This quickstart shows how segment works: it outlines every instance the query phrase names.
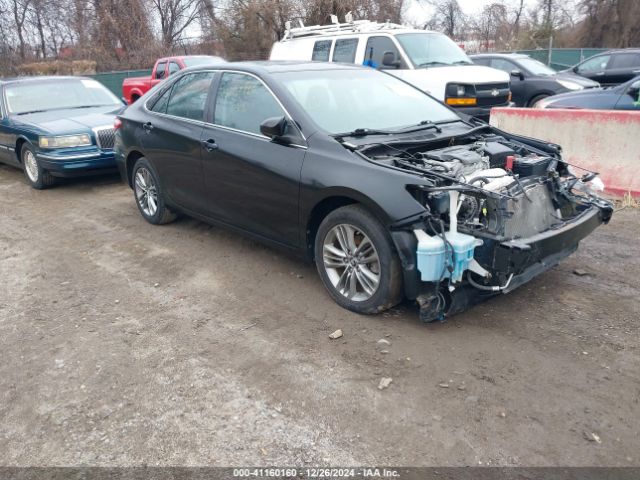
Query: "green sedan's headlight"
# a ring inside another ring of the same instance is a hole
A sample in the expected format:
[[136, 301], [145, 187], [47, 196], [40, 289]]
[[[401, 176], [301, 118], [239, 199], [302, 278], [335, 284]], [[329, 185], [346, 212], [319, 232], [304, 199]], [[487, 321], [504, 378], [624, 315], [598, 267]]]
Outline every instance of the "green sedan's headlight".
[[92, 145], [91, 137], [87, 134], [80, 134], [76, 135], [55, 136], [47, 137], [39, 137], [39, 146], [42, 148], [68, 148]]

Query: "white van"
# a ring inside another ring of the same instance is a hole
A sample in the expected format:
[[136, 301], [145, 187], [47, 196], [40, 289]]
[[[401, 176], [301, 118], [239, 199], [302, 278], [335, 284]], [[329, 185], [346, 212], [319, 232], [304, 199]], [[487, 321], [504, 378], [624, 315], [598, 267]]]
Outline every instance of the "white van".
[[510, 77], [506, 72], [483, 66], [474, 65], [464, 51], [449, 38], [441, 33], [409, 28], [397, 24], [372, 22], [363, 20], [339, 24], [334, 16], [332, 25], [292, 28], [289, 22], [283, 39], [273, 45], [270, 60], [297, 60], [354, 63], [384, 69], [464, 113], [486, 120], [492, 107], [510, 105]]

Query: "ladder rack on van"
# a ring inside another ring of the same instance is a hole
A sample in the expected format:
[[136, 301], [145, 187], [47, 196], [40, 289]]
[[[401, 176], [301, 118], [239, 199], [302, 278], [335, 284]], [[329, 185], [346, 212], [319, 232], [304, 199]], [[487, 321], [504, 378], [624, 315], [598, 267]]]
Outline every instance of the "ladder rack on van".
[[391, 29], [404, 29], [408, 27], [387, 22], [383, 23], [372, 22], [368, 20], [357, 20], [346, 23], [335, 23], [328, 25], [302, 26], [301, 27], [291, 28], [291, 22], [286, 22], [285, 25], [286, 28], [283, 40], [288, 40], [296, 38], [321, 35], [335, 33], [353, 33], [370, 32]]

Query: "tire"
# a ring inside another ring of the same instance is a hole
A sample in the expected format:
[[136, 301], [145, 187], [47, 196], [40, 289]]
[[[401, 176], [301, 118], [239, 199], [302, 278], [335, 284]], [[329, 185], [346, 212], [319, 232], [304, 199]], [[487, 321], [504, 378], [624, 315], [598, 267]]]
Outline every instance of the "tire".
[[22, 147], [20, 155], [21, 162], [24, 173], [27, 180], [32, 187], [39, 190], [47, 188], [51, 186], [55, 183], [55, 178], [46, 170], [42, 166], [38, 160], [34, 148], [26, 142]]
[[331, 297], [342, 307], [358, 313], [369, 314], [379, 313], [398, 304], [402, 298], [402, 277], [400, 261], [393, 247], [388, 233], [381, 223], [363, 207], [358, 205], [349, 205], [332, 211], [321, 223], [316, 234], [314, 249], [316, 266], [321, 279]]
[[544, 99], [549, 97], [550, 96], [546, 94], [543, 94], [536, 96], [530, 100], [529, 105], [527, 105], [531, 108], [534, 108], [537, 103]]
[[145, 158], [141, 157], [135, 163], [132, 174], [132, 184], [135, 200], [139, 210], [145, 220], [152, 224], [159, 225], [169, 223], [176, 219], [177, 215], [167, 207], [163, 191], [157, 173], [149, 161]]

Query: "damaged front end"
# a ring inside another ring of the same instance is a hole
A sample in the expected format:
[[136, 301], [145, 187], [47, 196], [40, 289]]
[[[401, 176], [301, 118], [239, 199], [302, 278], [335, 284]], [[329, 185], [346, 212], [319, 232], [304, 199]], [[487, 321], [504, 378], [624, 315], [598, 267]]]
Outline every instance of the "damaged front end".
[[440, 320], [496, 294], [509, 292], [550, 268], [577, 249], [579, 242], [600, 225], [609, 221], [613, 210], [609, 202], [598, 197], [594, 189], [597, 174], [589, 172], [579, 178], [561, 158], [559, 147], [492, 130], [487, 127], [486, 132], [457, 139], [448, 139], [445, 144], [375, 144], [359, 149], [359, 153], [373, 162], [414, 174], [421, 179], [407, 189], [424, 208], [424, 213], [391, 226], [391, 233], [404, 267], [405, 290], [408, 297], [418, 301], [422, 321]]

